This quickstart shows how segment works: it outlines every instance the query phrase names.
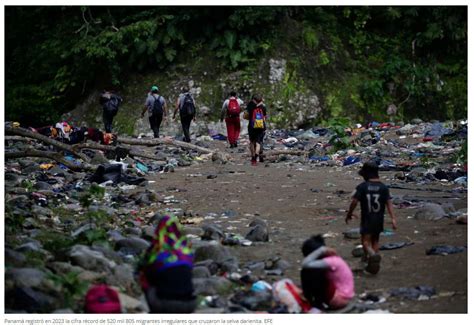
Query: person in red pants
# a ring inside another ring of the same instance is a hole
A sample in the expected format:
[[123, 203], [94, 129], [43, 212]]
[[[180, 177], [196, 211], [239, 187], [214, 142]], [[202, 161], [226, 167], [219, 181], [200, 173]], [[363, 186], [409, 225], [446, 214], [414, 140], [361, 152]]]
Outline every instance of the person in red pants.
[[244, 103], [241, 99], [237, 97], [237, 93], [234, 91], [230, 91], [230, 97], [224, 101], [221, 112], [221, 123], [225, 119], [227, 130], [228, 141], [230, 145], [230, 148], [236, 148], [238, 139], [239, 139], [241, 126], [240, 123], [240, 119], [241, 107]]

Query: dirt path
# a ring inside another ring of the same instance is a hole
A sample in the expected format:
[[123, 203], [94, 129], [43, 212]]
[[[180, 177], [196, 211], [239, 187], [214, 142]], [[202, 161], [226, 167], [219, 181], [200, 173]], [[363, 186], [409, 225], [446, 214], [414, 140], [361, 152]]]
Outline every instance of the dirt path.
[[[225, 231], [244, 235], [248, 232], [248, 223], [256, 217], [266, 220], [270, 228], [270, 243], [258, 243], [250, 247], [230, 247], [239, 258], [242, 265], [249, 261], [263, 261], [270, 257], [280, 256], [292, 265], [283, 275], [299, 283], [299, 267], [302, 255], [300, 248], [303, 241], [311, 235], [321, 233], [328, 235], [327, 244], [336, 248], [355, 270], [360, 268], [358, 259], [351, 256], [351, 251], [359, 241], [345, 239], [341, 232], [358, 226], [358, 220], [347, 226], [344, 222], [344, 213], [350, 202], [350, 193], [361, 180], [357, 173], [358, 167], [318, 167], [310, 165], [279, 163], [261, 164], [253, 168], [243, 153], [244, 145], [239, 147], [240, 151], [227, 149], [223, 142], [216, 142], [216, 146], [232, 155], [234, 161], [223, 166], [209, 162], [178, 169], [173, 173], [161, 174], [155, 178], [157, 191], [166, 196], [172, 195], [181, 203], [169, 205], [170, 209], [178, 207], [197, 216], [204, 217], [214, 213], [214, 219], [205, 219], [202, 224], [213, 223], [220, 225]], [[425, 301], [412, 301], [391, 297], [379, 307], [397, 313], [467, 313], [467, 252], [445, 256], [426, 256], [425, 250], [436, 244], [467, 246], [467, 226], [457, 224], [451, 218], [438, 221], [421, 221], [413, 219], [415, 209], [396, 209], [399, 228], [393, 235], [381, 237], [381, 244], [392, 242], [409, 241], [416, 244], [404, 248], [382, 252], [382, 271], [374, 277], [355, 271], [356, 294], [371, 292], [385, 292], [393, 288], [427, 285], [435, 288], [439, 296]], [[450, 202], [458, 209], [467, 208], [467, 193], [451, 193], [444, 191], [454, 187], [443, 184], [420, 185], [400, 183], [403, 187], [430, 188], [442, 189], [443, 192], [397, 189], [391, 189], [391, 195], [403, 195], [436, 202]], [[382, 179], [386, 184], [395, 183], [392, 172], [381, 172]], [[272, 282], [280, 277], [267, 276], [266, 281]]]

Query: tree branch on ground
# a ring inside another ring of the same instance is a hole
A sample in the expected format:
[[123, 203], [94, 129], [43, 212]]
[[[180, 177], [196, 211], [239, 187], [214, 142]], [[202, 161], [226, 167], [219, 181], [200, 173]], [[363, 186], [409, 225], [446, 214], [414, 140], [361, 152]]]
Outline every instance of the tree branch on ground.
[[78, 158], [82, 159], [85, 162], [90, 162], [90, 158], [86, 155], [82, 153], [75, 151], [72, 146], [69, 145], [50, 138], [41, 134], [23, 128], [5, 127], [5, 134], [21, 136], [30, 138], [38, 140], [55, 147], [59, 149], [70, 153]]
[[156, 161], [165, 162], [165, 161], [156, 157], [156, 156], [139, 151], [134, 148], [130, 146], [125, 145], [115, 146], [104, 145], [96, 143], [92, 143], [88, 142], [89, 143], [82, 143], [76, 144], [72, 146], [75, 150], [87, 149], [107, 151], [115, 151], [120, 148], [126, 150], [129, 156], [145, 158]]

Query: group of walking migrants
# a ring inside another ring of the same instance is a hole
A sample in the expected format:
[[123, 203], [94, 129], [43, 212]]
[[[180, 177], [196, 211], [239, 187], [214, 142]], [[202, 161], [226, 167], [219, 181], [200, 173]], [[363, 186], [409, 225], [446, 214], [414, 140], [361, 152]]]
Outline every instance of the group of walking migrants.
[[[241, 114], [243, 111], [243, 118], [248, 120], [249, 147], [251, 155], [251, 161], [252, 165], [256, 165], [258, 161], [263, 162], [264, 158], [263, 153], [263, 142], [266, 128], [267, 110], [261, 95], [255, 94], [244, 109], [244, 101], [237, 97], [236, 91], [231, 91], [229, 97], [224, 102], [222, 107], [220, 121], [226, 123], [228, 141], [231, 148], [237, 148], [241, 129]], [[159, 138], [160, 134], [160, 129], [162, 122], [167, 120], [168, 114], [167, 100], [160, 94], [159, 87], [154, 84], [147, 95], [141, 117], [143, 118], [147, 112], [149, 122], [155, 138]], [[182, 93], [178, 96], [173, 114], [174, 121], [179, 111], [180, 119], [184, 136], [182, 141], [190, 142], [190, 129], [191, 123], [196, 121], [196, 104], [188, 86], [183, 86]], [[104, 91], [101, 95], [100, 103], [103, 108], [103, 120], [106, 133], [112, 133], [112, 123], [120, 105], [123, 101], [121, 97], [109, 91]]]
[[[171, 215], [164, 215], [159, 218], [151, 245], [144, 253], [138, 267], [138, 277], [151, 313], [192, 313], [198, 307], [193, 287], [193, 248], [183, 232], [178, 218]], [[274, 299], [286, 305], [289, 312], [319, 313], [331, 310], [339, 310], [348, 306], [354, 296], [354, 278], [351, 268], [335, 249], [327, 246], [323, 235], [315, 235], [305, 240], [301, 248], [303, 256], [300, 273], [302, 290], [298, 288], [291, 280], [285, 279], [274, 283], [268, 290], [273, 290]], [[355, 217], [354, 211], [359, 202], [361, 206], [360, 234], [364, 253], [361, 260], [366, 272], [376, 275], [380, 269], [381, 257], [379, 253], [379, 238], [384, 226], [384, 215], [387, 208], [393, 229], [398, 229], [388, 187], [379, 180], [378, 165], [373, 162], [365, 162], [358, 174], [365, 180], [355, 188], [345, 220], [346, 224]], [[86, 313], [120, 313], [120, 305], [117, 293], [105, 285], [98, 285], [90, 289], [86, 297]]]

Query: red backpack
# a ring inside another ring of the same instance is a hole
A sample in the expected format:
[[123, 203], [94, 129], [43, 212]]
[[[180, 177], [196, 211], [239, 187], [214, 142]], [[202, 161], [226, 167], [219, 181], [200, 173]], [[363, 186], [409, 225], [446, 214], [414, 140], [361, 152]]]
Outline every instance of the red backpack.
[[240, 106], [237, 99], [235, 97], [231, 97], [228, 104], [227, 111], [229, 117], [235, 117], [239, 115], [240, 113]]
[[89, 289], [86, 295], [85, 300], [85, 313], [99, 313], [103, 314], [108, 313], [121, 313], [121, 309], [120, 300], [118, 295], [116, 291], [104, 284], [99, 284], [101, 285], [96, 285]]

